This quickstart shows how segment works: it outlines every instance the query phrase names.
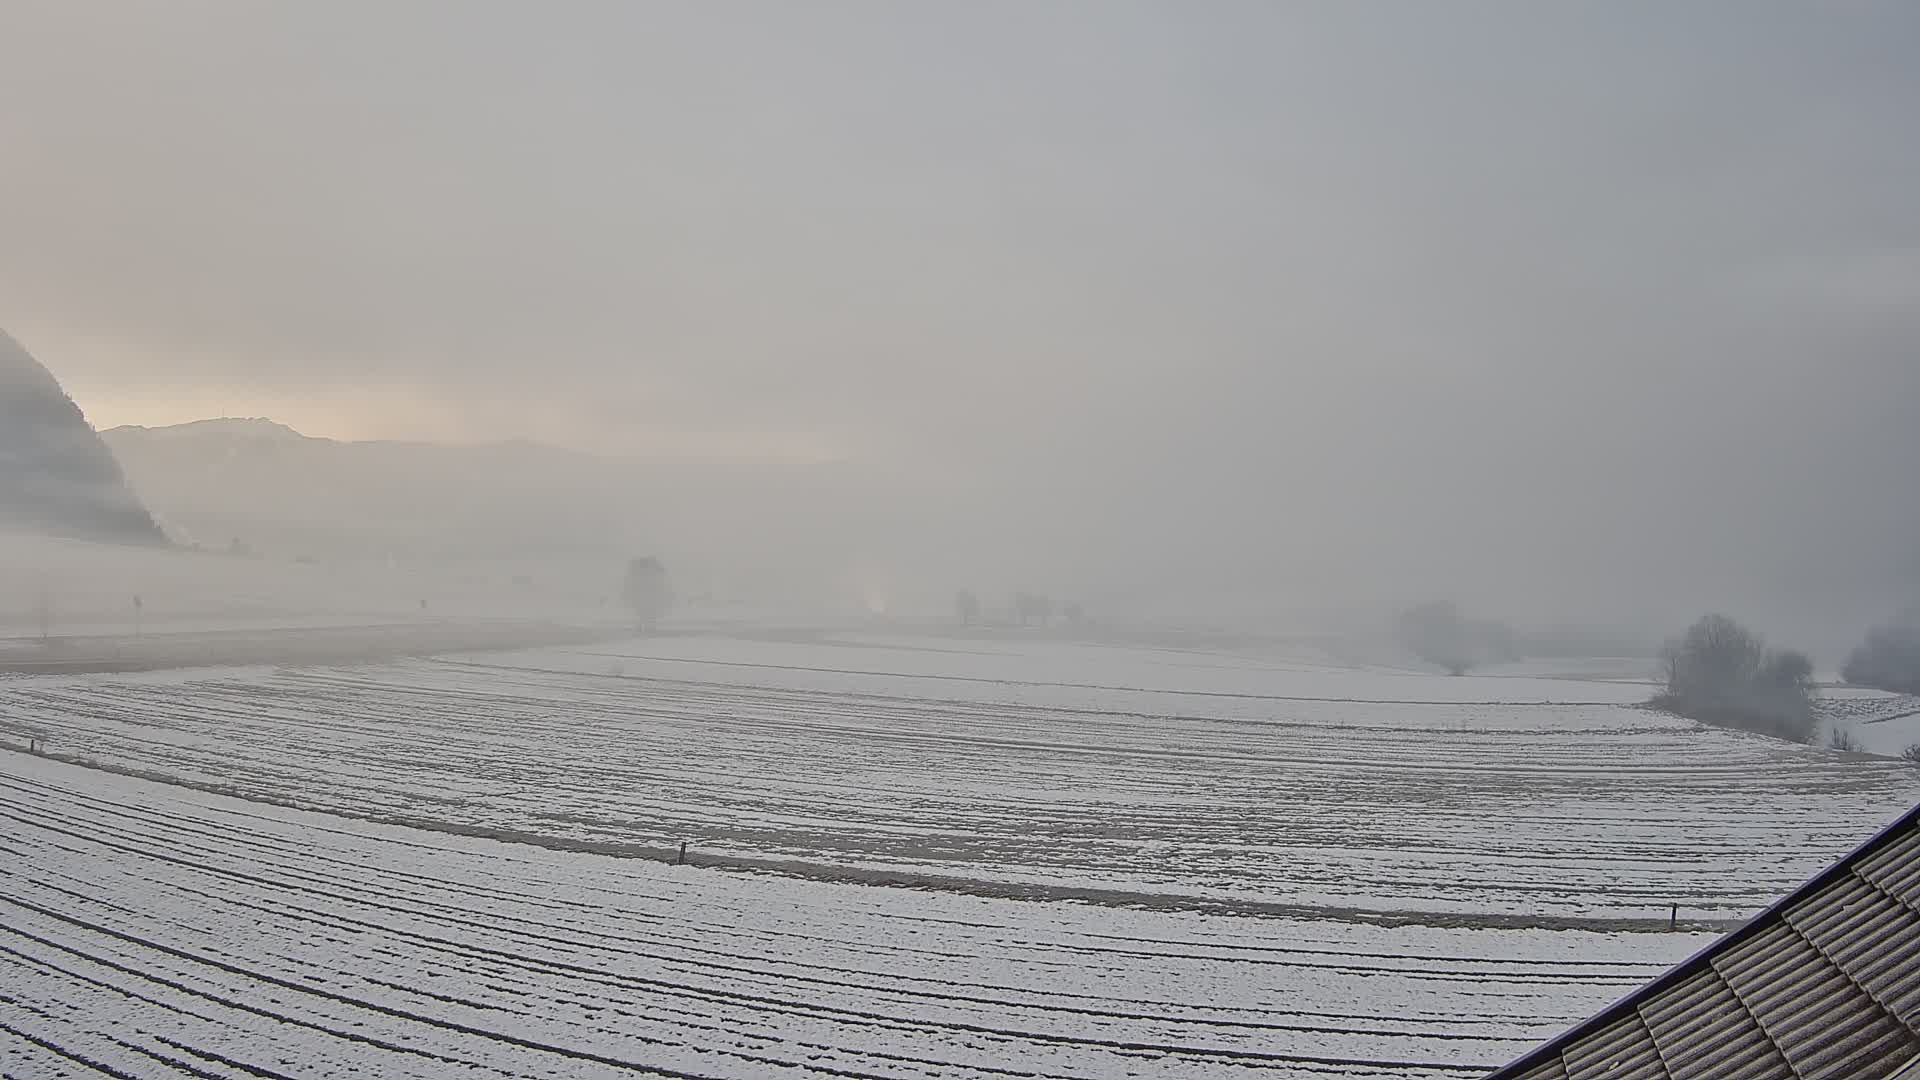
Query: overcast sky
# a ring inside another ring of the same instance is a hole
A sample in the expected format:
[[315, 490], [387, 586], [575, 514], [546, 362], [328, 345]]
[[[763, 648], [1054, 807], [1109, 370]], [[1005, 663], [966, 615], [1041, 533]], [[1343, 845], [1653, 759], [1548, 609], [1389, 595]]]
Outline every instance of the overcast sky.
[[98, 424], [265, 414], [320, 435], [480, 439], [519, 437], [648, 455], [857, 462], [911, 480], [956, 518], [1023, 519], [1038, 574], [1256, 576], [1277, 592], [1332, 578], [1506, 604], [1590, 605], [1641, 589], [1782, 612], [1865, 608], [1920, 581], [1920, 122], [1920, 7], [1909, 3], [1558, 3], [996, 2], [140, 3], [4, 0], [0, 29], [0, 321], [60, 375]]

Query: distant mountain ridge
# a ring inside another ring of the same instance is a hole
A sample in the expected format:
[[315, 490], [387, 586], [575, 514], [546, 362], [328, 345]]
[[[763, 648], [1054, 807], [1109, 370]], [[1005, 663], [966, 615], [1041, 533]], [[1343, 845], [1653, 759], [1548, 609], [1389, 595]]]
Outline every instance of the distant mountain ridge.
[[123, 544], [162, 545], [168, 538], [130, 486], [112, 451], [86, 420], [79, 406], [68, 396], [52, 373], [9, 335], [0, 330], [0, 527], [61, 537]]
[[157, 427], [126, 425], [101, 431], [104, 439], [153, 437], [170, 438], [233, 437], [296, 440], [306, 440], [311, 438], [289, 426], [264, 418], [215, 418]]
[[734, 567], [739, 577], [818, 581], [843, 573], [856, 555], [852, 538], [872, 535], [893, 504], [872, 472], [853, 465], [646, 462], [526, 441], [456, 444], [398, 441], [352, 441], [313, 437], [266, 418], [223, 418], [165, 427], [120, 426], [101, 433], [142, 493], [182, 539], [210, 548], [240, 547], [274, 557], [450, 564], [468, 560], [522, 560], [623, 568], [635, 554], [656, 554], [678, 573], [699, 566]]
[[263, 417], [219, 417], [160, 426], [124, 425], [100, 431], [101, 437], [111, 445], [142, 446], [155, 442], [196, 442], [204, 446], [239, 442], [343, 448], [409, 448], [436, 453], [456, 453], [522, 451], [572, 457], [584, 460], [618, 460], [591, 453], [523, 439], [454, 443], [399, 439], [343, 439], [310, 435], [284, 423]]

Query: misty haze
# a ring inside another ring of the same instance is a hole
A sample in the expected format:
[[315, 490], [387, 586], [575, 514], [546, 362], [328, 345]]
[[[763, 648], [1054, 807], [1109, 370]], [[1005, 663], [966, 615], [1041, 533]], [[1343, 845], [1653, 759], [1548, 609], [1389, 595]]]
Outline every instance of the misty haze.
[[0, 0], [0, 1047], [0, 1076], [47, 1077], [1351, 1078], [1920, 1079], [1920, 148], [1920, 8], [1889, 4], [882, 3], [878, 0], [289, 3]]

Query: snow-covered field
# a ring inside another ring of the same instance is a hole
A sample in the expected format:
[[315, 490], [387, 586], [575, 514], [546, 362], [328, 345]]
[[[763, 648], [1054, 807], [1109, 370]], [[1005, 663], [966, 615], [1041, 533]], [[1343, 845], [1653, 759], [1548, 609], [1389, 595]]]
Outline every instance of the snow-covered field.
[[[0, 743], [220, 789], [242, 798], [0, 750], [0, 1074], [34, 1080], [93, 1062], [132, 1076], [586, 1076], [617, 1072], [675, 1076], [1464, 1076], [1509, 1058], [1704, 944], [1707, 934], [1665, 929], [1671, 904], [1690, 922], [1739, 918], [1770, 902], [1920, 797], [1920, 769], [1705, 728], [1634, 707], [1648, 693], [1628, 664], [1540, 665], [1467, 678], [1339, 665], [1324, 657], [1075, 643], [1008, 632], [912, 636], [788, 631], [749, 636], [684, 636], [357, 666], [0, 679]], [[658, 861], [684, 839], [696, 866]]]
[[356, 667], [30, 680], [5, 686], [0, 723], [62, 755], [148, 770], [314, 808], [659, 849], [685, 842], [706, 855], [796, 861], [813, 874], [882, 870], [940, 884], [1097, 898], [1119, 892], [1159, 906], [1443, 913], [1495, 923], [1664, 917], [1675, 903], [1688, 918], [1733, 919], [1757, 910], [1920, 796], [1920, 773], [1906, 766], [1710, 729], [1618, 703], [1645, 693], [1643, 685], [1536, 678], [1463, 678], [1052, 642], [769, 640], [688, 637]]
[[1847, 688], [1829, 692], [1822, 706], [1828, 725], [1848, 732], [1865, 752], [1886, 756], [1899, 756], [1908, 748], [1920, 745], [1920, 697], [1870, 690]]
[[1379, 927], [1339, 920], [1257, 919], [1012, 901], [805, 881], [541, 849], [325, 817], [0, 752], [0, 1073], [30, 1080], [108, 1067], [130, 1076], [596, 1077], [602, 1075], [916, 1077], [1471, 1076], [1589, 1012], [1704, 942], [1706, 935]]

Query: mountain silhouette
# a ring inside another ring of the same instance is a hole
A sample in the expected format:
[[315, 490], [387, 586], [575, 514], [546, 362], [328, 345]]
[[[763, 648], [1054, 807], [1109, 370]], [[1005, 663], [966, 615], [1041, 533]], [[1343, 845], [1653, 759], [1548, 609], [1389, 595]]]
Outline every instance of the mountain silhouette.
[[0, 528], [110, 543], [158, 545], [167, 543], [164, 533], [127, 483], [117, 460], [52, 374], [4, 331], [0, 331]]

